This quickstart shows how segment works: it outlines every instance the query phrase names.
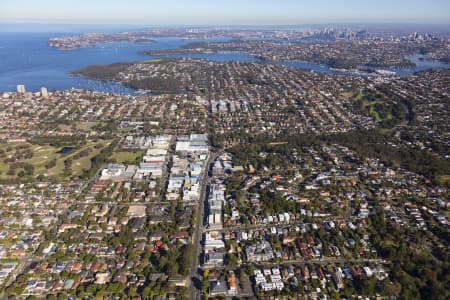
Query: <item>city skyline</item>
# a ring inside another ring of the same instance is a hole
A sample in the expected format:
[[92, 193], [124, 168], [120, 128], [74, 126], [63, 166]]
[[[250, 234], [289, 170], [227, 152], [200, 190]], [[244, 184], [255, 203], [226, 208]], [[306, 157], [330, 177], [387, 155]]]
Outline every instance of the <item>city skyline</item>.
[[251, 0], [244, 3], [235, 0], [229, 1], [221, 1], [189, 0], [181, 2], [173, 0], [165, 1], [150, 1], [134, 0], [125, 2], [121, 1], [89, 1], [85, 0], [60, 2], [47, 0], [37, 2], [28, 0], [0, 1], [0, 18], [2, 22], [25, 23], [101, 24], [177, 25], [284, 25], [338, 23], [375, 23], [420, 24], [450, 24], [450, 3], [442, 0], [426, 1], [389, 1], [385, 0], [369, 3], [355, 0], [337, 1], [324, 0], [316, 2], [284, 0], [275, 2], [266, 0], [260, 1]]

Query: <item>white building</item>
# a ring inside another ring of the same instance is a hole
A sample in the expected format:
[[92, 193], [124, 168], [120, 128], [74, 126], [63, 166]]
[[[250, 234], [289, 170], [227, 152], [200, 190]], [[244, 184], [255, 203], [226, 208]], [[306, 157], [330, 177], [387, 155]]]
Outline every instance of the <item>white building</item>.
[[48, 97], [48, 92], [46, 88], [45, 87], [41, 87], [41, 97], [46, 98]]
[[17, 93], [25, 94], [26, 92], [25, 86], [23, 85], [17, 85]]

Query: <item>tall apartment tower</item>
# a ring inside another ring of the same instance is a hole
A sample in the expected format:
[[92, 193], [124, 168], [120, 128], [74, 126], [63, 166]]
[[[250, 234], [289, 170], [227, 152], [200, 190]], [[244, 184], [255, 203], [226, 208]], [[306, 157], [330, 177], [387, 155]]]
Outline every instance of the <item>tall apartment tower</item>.
[[48, 97], [48, 92], [46, 88], [45, 87], [41, 87], [41, 97], [46, 98]]
[[17, 85], [17, 92], [23, 94], [25, 94], [26, 90], [24, 85]]

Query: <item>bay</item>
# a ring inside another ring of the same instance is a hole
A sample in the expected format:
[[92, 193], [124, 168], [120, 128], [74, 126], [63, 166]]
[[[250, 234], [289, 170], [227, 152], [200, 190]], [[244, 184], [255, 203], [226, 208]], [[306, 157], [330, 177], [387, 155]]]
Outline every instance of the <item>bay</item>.
[[[85, 48], [73, 50], [58, 50], [47, 45], [47, 38], [69, 34], [77, 34], [87, 32], [115, 32], [129, 30], [131, 28], [103, 27], [92, 28], [88, 27], [77, 28], [72, 26], [56, 31], [54, 27], [49, 27], [44, 30], [14, 30], [15, 27], [0, 29], [0, 91], [15, 91], [18, 84], [25, 84], [27, 91], [38, 91], [44, 86], [49, 90], [61, 90], [73, 88], [128, 94], [133, 94], [137, 92], [114, 82], [102, 81], [69, 75], [70, 71], [93, 64], [108, 64], [116, 62], [122, 62], [146, 60], [159, 57], [142, 54], [138, 51], [147, 50], [174, 49], [191, 42], [212, 41], [227, 41], [226, 37], [203, 40], [175, 38], [156, 38], [156, 42], [142, 43], [107, 43]], [[188, 54], [169, 55], [168, 57], [187, 58], [200, 58], [215, 61], [261, 61], [251, 54], [238, 52], [220, 52], [218, 53]], [[330, 74], [348, 74], [356, 76], [365, 75], [358, 72], [340, 70], [336, 70], [322, 64], [300, 61], [265, 61], [265, 63], [273, 63]], [[407, 76], [419, 71], [435, 68], [448, 68], [449, 64], [440, 62], [423, 60], [420, 55], [415, 55], [409, 58], [417, 65], [411, 68], [387, 69], [393, 71], [399, 76]]]
[[[83, 31], [46, 32], [8, 32], [0, 31], [0, 91], [15, 91], [18, 84], [24, 84], [27, 91], [39, 91], [44, 85], [49, 91], [74, 88], [83, 89], [91, 89], [99, 91], [131, 94], [135, 92], [117, 83], [89, 79], [70, 75], [69, 72], [92, 64], [108, 64], [118, 62], [146, 60], [150, 57], [138, 52], [144, 50], [168, 49], [177, 48], [187, 43], [203, 41], [204, 40], [172, 38], [157, 38], [156, 42], [142, 43], [107, 43], [69, 51], [52, 48], [47, 45], [48, 38], [62, 35], [96, 31], [104, 32], [104, 29], [90, 28]], [[226, 39], [210, 39], [210, 41], [223, 41]]]

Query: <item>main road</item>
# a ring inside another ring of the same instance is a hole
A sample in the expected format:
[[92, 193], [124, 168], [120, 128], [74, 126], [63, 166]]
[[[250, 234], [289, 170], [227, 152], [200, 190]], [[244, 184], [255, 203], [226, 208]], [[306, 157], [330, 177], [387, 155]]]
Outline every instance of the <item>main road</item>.
[[188, 282], [190, 287], [190, 299], [200, 299], [200, 292], [197, 288], [194, 283], [195, 280], [200, 281], [200, 277], [198, 272], [199, 268], [199, 260], [201, 249], [200, 245], [202, 237], [203, 230], [203, 226], [205, 207], [205, 203], [207, 200], [207, 191], [206, 189], [209, 183], [209, 175], [208, 175], [211, 162], [215, 161], [220, 154], [218, 153], [210, 152], [206, 161], [202, 175], [200, 179], [201, 187], [199, 202], [197, 206], [196, 219], [195, 229], [194, 230], [192, 240], [193, 244], [191, 264], [189, 280]]

